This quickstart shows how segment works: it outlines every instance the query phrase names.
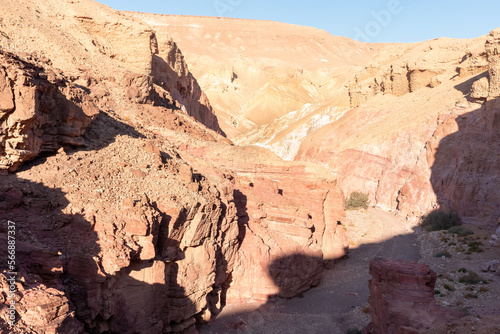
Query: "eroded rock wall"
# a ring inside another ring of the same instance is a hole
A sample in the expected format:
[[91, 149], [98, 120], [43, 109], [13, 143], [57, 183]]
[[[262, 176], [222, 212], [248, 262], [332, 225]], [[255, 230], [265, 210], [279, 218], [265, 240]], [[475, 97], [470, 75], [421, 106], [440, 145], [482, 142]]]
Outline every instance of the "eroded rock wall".
[[240, 228], [240, 238], [242, 242], [238, 252], [232, 283], [227, 293], [227, 302], [239, 302], [251, 300], [266, 301], [270, 298], [278, 296], [289, 298], [319, 283], [324, 261], [332, 261], [346, 255], [348, 244], [345, 231], [341, 225], [345, 220], [344, 197], [334, 178], [324, 169], [317, 166], [300, 163], [286, 163], [262, 148], [250, 147], [219, 147], [198, 142], [180, 142], [179, 146], [186, 155], [182, 158], [208, 161], [211, 166], [199, 167], [206, 174], [215, 173], [209, 170], [215, 166], [220, 170], [233, 174], [234, 196]]
[[32, 159], [42, 153], [57, 151], [61, 145], [71, 145], [80, 146], [84, 144], [83, 135], [86, 128], [99, 111], [97, 107], [85, 91], [72, 84], [60, 73], [53, 71], [46, 71], [42, 68], [22, 60], [10, 53], [0, 52], [0, 169], [12, 171], [16, 170], [22, 163]]

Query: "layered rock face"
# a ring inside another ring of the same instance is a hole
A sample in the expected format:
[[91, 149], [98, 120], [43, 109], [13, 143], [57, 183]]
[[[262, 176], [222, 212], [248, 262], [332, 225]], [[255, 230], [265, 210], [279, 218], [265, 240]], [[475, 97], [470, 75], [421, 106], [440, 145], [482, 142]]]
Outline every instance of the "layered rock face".
[[[416, 46], [399, 59], [406, 62], [420, 55], [422, 64], [432, 65], [431, 59], [443, 59], [437, 64], [440, 74], [429, 80], [427, 86], [416, 89], [411, 88], [411, 75], [403, 95], [393, 90], [380, 90], [367, 94], [363, 105], [349, 110], [338, 120], [324, 127], [304, 141], [295, 159], [317, 162], [327, 166], [339, 176], [339, 183], [346, 194], [356, 191], [369, 193], [371, 203], [383, 208], [399, 211], [412, 217], [421, 215], [432, 209], [440, 207], [446, 210], [456, 210], [461, 215], [488, 228], [496, 224], [498, 196], [494, 185], [498, 183], [497, 156], [486, 152], [496, 152], [495, 114], [497, 109], [494, 98], [489, 98], [489, 91], [494, 90], [486, 76], [488, 67], [494, 73], [494, 32], [490, 37], [469, 41], [457, 41], [451, 46], [450, 42], [438, 40]], [[379, 72], [375, 71], [372, 78], [366, 78], [370, 82], [377, 80]], [[442, 82], [438, 85], [432, 85], [432, 80]], [[464, 98], [472, 91], [472, 99]], [[465, 43], [460, 51], [458, 43]], [[455, 60], [461, 64], [457, 68]], [[486, 39], [489, 43], [484, 47]]]
[[82, 136], [85, 130], [99, 110], [85, 91], [73, 85], [60, 74], [53, 71], [46, 71], [42, 68], [30, 63], [24, 62], [12, 54], [0, 52], [0, 169], [16, 170], [21, 163], [33, 159], [41, 153], [56, 151], [62, 145], [84, 145]]
[[437, 304], [434, 298], [434, 288], [437, 275], [425, 265], [401, 260], [387, 260], [377, 259], [370, 262], [370, 273], [373, 277], [369, 282], [370, 294], [369, 303], [372, 322], [363, 332], [368, 333], [380, 333], [384, 334], [395, 333], [418, 333], [445, 324], [465, 315], [463, 312], [445, 309]]
[[[478, 92], [478, 87], [489, 88], [489, 93], [480, 99], [486, 103], [479, 105], [475, 105], [464, 102], [463, 106], [464, 112], [460, 113], [454, 120], [450, 119], [445, 120], [432, 137], [427, 146], [427, 155], [431, 171], [430, 181], [438, 203], [442, 208], [454, 210], [463, 216], [482, 218], [481, 225], [495, 230], [500, 213], [498, 206], [500, 195], [496, 189], [500, 181], [498, 163], [498, 148], [499, 106], [497, 101], [498, 53], [497, 49], [499, 41], [497, 32], [493, 31], [490, 35], [486, 44], [486, 49], [489, 66], [489, 83], [485, 84], [485, 78], [476, 79], [472, 87], [474, 91]], [[405, 204], [404, 194], [401, 194], [401, 203]], [[411, 184], [403, 191], [412, 193], [408, 190]]]
[[480, 74], [488, 70], [488, 63], [481, 44], [470, 41], [460, 41], [449, 39], [438, 39], [432, 41], [417, 43], [412, 45], [400, 46], [397, 50], [386, 49], [384, 54], [378, 57], [374, 63], [357, 73], [354, 81], [350, 83], [349, 91], [351, 103], [351, 107], [357, 107], [364, 104], [373, 97], [379, 94], [389, 94], [397, 96], [402, 96], [425, 87], [432, 88], [439, 86], [442, 82], [451, 80], [447, 72], [451, 69], [462, 78]]
[[[129, 105], [126, 101], [143, 102], [175, 109], [194, 118], [216, 132], [222, 133], [208, 100], [189, 70], [176, 44], [164, 33], [158, 41], [155, 31], [145, 23], [125, 13], [120, 13], [108, 7], [94, 2], [82, 1], [49, 1], [42, 3], [27, 1], [16, 1], [6, 0], [3, 5], [0, 40], [1, 49], [17, 54], [22, 53], [32, 54], [42, 59], [50, 59], [54, 67], [61, 70], [79, 85], [88, 88], [103, 104], [103, 109], [112, 108], [121, 115], [130, 119], [136, 118], [133, 112], [127, 112], [136, 108]], [[136, 78], [130, 86], [131, 76]]]
[[[284, 51], [271, 32], [259, 33], [262, 46], [272, 42], [277, 45], [265, 49], [266, 63], [249, 43], [248, 31], [272, 30], [270, 23], [243, 21], [238, 29], [223, 29], [219, 35], [214, 27], [231, 27], [233, 21], [204, 18], [135, 14], [153, 26], [170, 31], [186, 49], [187, 61], [199, 76], [202, 87], [207, 91], [219, 115], [226, 123], [225, 130], [237, 145], [255, 145], [267, 148], [286, 160], [315, 162], [325, 166], [337, 176], [339, 184], [346, 195], [356, 191], [368, 193], [372, 204], [385, 209], [398, 210], [412, 219], [440, 206], [447, 210], [457, 210], [462, 216], [481, 223], [495, 220], [497, 197], [489, 185], [496, 184], [495, 155], [475, 154], [476, 149], [495, 150], [494, 132], [490, 128], [495, 122], [494, 112], [485, 111], [488, 125], [476, 125], [486, 107], [482, 103], [489, 98], [489, 111], [496, 108], [491, 101], [495, 95], [496, 62], [494, 41], [494, 34], [471, 40], [440, 39], [407, 45], [398, 44], [378, 45], [366, 50], [364, 45], [346, 45], [346, 41], [325, 39], [342, 51], [336, 58], [333, 50], [317, 50], [301, 40], [295, 44], [297, 49]], [[309, 47], [318, 58], [304, 60], [301, 48]], [[285, 40], [294, 30], [290, 27], [280, 40]], [[302, 72], [294, 72], [294, 63], [303, 68]], [[333, 69], [333, 74], [324, 69], [321, 62]], [[332, 80], [327, 80], [318, 73], [327, 73]], [[311, 30], [300, 34], [317, 36]], [[459, 152], [460, 147], [467, 147], [468, 153]], [[486, 173], [478, 171], [486, 164]], [[268, 112], [254, 114], [254, 109]], [[453, 159], [457, 156], [464, 157], [464, 161]], [[283, 28], [276, 24], [273, 31]], [[199, 49], [208, 50], [201, 55]], [[457, 136], [447, 137], [456, 132]]]
[[340, 224], [345, 221], [344, 197], [334, 178], [329, 176], [327, 171], [319, 167], [302, 163], [288, 164], [260, 148], [219, 147], [213, 144], [209, 146], [200, 142], [181, 142], [179, 147], [190, 156], [182, 155], [188, 161], [201, 159], [209, 162], [209, 166], [197, 166], [204, 175], [216, 173], [210, 166], [215, 166], [234, 175], [234, 196], [241, 233], [240, 238], [242, 240], [232, 277], [232, 283], [227, 292], [227, 301], [232, 303], [251, 300], [264, 301], [276, 296], [290, 298], [318, 284], [321, 276], [323, 261], [335, 260], [344, 256], [349, 246], [344, 229]]
[[[1, 255], [7, 259], [7, 220], [14, 222], [16, 227], [17, 262], [16, 327], [9, 327], [2, 322], [2, 330], [23, 333], [70, 333], [91, 332], [139, 333], [196, 332], [195, 323], [201, 323], [219, 312], [228, 286], [238, 245], [239, 226], [229, 180], [219, 179], [216, 187], [208, 181], [193, 178], [191, 169], [171, 146], [148, 140], [132, 128], [101, 113], [86, 130], [85, 139], [88, 151], [77, 150], [68, 155], [62, 149], [56, 154], [22, 172], [2, 177], [0, 184], [0, 214], [2, 218]], [[9, 276], [4, 272], [2, 278], [4, 288]], [[215, 191], [225, 185], [230, 189], [225, 192]], [[2, 301], [8, 303], [6, 295], [2, 294]], [[7, 311], [2, 308], [2, 321]]]

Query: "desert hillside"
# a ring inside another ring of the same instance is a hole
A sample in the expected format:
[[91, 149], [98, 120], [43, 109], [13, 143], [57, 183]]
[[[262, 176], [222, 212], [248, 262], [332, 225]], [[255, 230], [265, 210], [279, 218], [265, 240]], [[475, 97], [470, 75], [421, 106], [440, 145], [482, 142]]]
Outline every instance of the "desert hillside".
[[[410, 233], [421, 215], [436, 208], [445, 212], [455, 211], [484, 239], [484, 253], [464, 256], [455, 246], [452, 253], [467, 266], [480, 266], [487, 258], [491, 299], [499, 292], [497, 235], [493, 234], [500, 221], [498, 128], [500, 123], [499, 32], [470, 40], [439, 39], [415, 44], [365, 44], [319, 30], [274, 22], [120, 12], [91, 0], [0, 0], [0, 330], [2, 333], [143, 333], [145, 334], [208, 332], [217, 317], [230, 321], [224, 330], [250, 330], [226, 313], [249, 304], [267, 305], [269, 323], [280, 324], [277, 333], [289, 330], [296, 323], [347, 330], [346, 318], [328, 327], [328, 322], [305, 320], [316, 308], [335, 299], [335, 312], [363, 326], [368, 325], [363, 304], [369, 298], [366, 284], [370, 259], [404, 255], [406, 260], [441, 261], [418, 249], [416, 237]], [[466, 313], [437, 305], [432, 291], [438, 275], [425, 265], [376, 260], [371, 265], [370, 312], [373, 333], [385, 328], [429, 329], [448, 325]], [[346, 213], [346, 197], [355, 191], [368, 194], [371, 210]], [[444, 234], [420, 233], [427, 251], [450, 241]], [[424, 318], [416, 320], [392, 306], [405, 299], [406, 306], [415, 301]], [[395, 280], [402, 294], [391, 292], [391, 303], [376, 291], [390, 287], [384, 274]], [[298, 304], [306, 291], [320, 284], [310, 307]], [[289, 318], [274, 319], [279, 305], [300, 296], [288, 306]], [[495, 316], [481, 309], [481, 301], [467, 303], [477, 316]], [[356, 297], [356, 303], [346, 312], [348, 296]], [[264, 333], [271, 333], [268, 322], [259, 323]], [[472, 239], [451, 240], [471, 245]], [[322, 291], [337, 289], [335, 296]], [[417, 289], [416, 297], [405, 290]]]
[[[187, 62], [198, 78], [202, 88], [206, 91], [226, 133], [239, 145], [254, 145], [268, 148], [285, 160], [308, 161], [324, 165], [338, 178], [342, 189], [348, 195], [355, 191], [369, 193], [371, 204], [384, 209], [400, 211], [413, 219], [440, 205], [454, 210], [480, 224], [482, 219], [491, 227], [495, 226], [500, 213], [495, 207], [497, 198], [493, 189], [487, 194], [475, 186], [478, 182], [489, 188], [496, 182], [495, 156], [484, 162], [473, 150], [462, 158], [478, 166], [490, 166], [485, 176], [477, 175], [476, 171], [466, 171], [460, 162], [452, 169], [458, 173], [451, 177], [447, 166], [436, 166], [434, 161], [442, 161], [437, 151], [441, 139], [456, 132], [454, 147], [464, 147], [462, 141], [477, 132], [490, 137], [488, 126], [464, 123], [460, 132], [454, 121], [469, 119], [463, 115], [486, 113], [487, 105], [482, 105], [488, 94], [470, 91], [473, 83], [486, 76], [490, 68], [486, 42], [495, 43], [492, 37], [483, 36], [473, 40], [437, 39], [413, 44], [365, 44], [330, 35], [323, 31], [273, 22], [142, 14], [133, 14], [161, 31], [168, 31], [185, 50]], [[479, 147], [489, 139], [473, 137]], [[448, 178], [448, 185], [436, 185], [442, 177]], [[459, 186], [461, 195], [452, 195]]]
[[345, 86], [355, 73], [367, 65], [381, 46], [364, 44], [342, 37], [336, 37], [317, 29], [267, 21], [240, 20], [221, 18], [195, 17], [142, 14], [137, 13], [133, 16], [142, 19], [160, 33], [167, 33], [173, 37], [183, 51], [190, 68], [207, 94], [224, 130], [231, 138], [268, 123], [302, 107], [306, 104], [326, 100], [341, 106], [349, 105], [348, 91]]

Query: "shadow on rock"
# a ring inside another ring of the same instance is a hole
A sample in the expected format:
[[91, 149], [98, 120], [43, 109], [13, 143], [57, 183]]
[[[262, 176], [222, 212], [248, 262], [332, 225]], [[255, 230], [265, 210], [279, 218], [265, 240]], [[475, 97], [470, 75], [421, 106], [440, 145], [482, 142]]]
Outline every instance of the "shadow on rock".
[[436, 146], [433, 163], [431, 169], [431, 184], [436, 195], [439, 207], [446, 211], [456, 211], [462, 218], [479, 218], [483, 227], [492, 229], [497, 226], [500, 215], [499, 205], [500, 201], [500, 194], [498, 190], [500, 182], [500, 102], [497, 98], [486, 102], [478, 109], [447, 121], [451, 123], [456, 122], [459, 130], [443, 138]]

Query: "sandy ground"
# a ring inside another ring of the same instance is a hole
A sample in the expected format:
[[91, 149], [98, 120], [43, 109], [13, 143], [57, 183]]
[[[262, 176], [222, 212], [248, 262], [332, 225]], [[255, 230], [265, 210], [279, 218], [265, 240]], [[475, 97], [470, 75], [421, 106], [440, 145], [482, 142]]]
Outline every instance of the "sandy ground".
[[366, 211], [349, 211], [346, 226], [351, 242], [351, 249], [348, 258], [341, 260], [331, 269], [326, 269], [321, 284], [291, 300], [281, 300], [271, 301], [264, 305], [252, 303], [241, 305], [228, 305], [218, 318], [200, 330], [201, 334], [244, 333], [299, 333], [303, 334], [326, 333], [344, 333], [349, 329], [356, 328], [360, 329], [370, 322], [370, 317], [366, 312], [368, 305], [367, 301], [369, 296], [368, 283], [370, 276], [368, 272], [370, 260], [379, 257], [417, 261], [421, 258], [415, 235], [406, 221], [402, 220], [390, 213], [371, 208]]

